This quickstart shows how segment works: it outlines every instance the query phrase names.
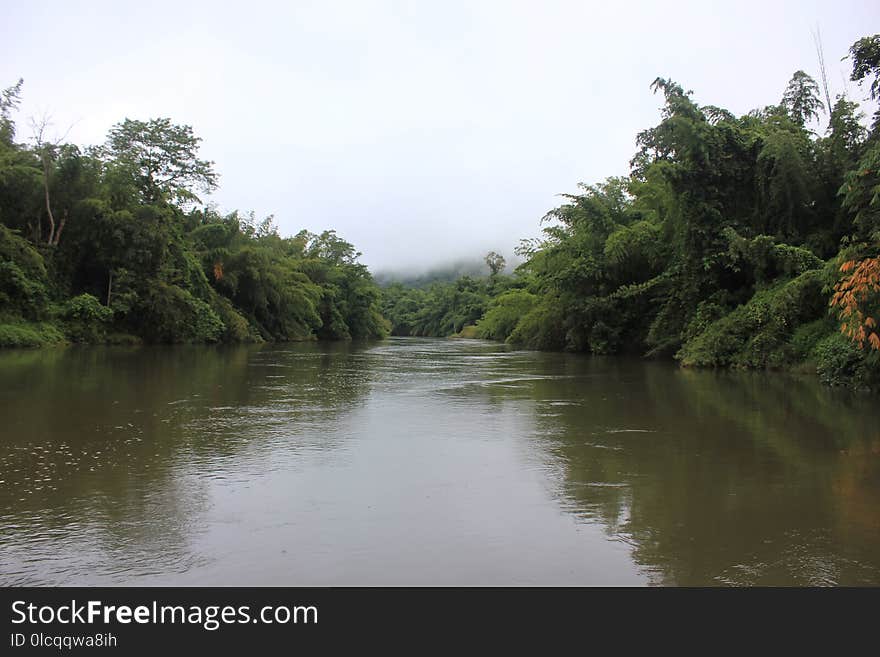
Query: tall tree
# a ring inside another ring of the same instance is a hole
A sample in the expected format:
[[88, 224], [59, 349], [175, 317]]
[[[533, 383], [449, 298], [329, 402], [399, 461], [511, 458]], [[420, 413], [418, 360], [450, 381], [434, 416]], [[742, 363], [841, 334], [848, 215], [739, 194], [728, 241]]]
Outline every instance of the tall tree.
[[867, 78], [873, 76], [874, 78], [870, 85], [870, 94], [872, 99], [880, 98], [880, 34], [861, 38], [852, 45], [849, 51], [853, 64], [850, 80], [861, 83]]
[[[874, 100], [880, 99], [880, 33], [875, 35], [861, 38], [852, 45], [849, 51], [849, 56], [852, 60], [852, 68], [850, 80], [862, 85], [867, 79], [874, 78], [870, 83], [869, 90], [870, 97]], [[880, 108], [878, 108], [874, 115], [871, 138], [876, 138], [880, 133]]]
[[14, 138], [15, 131], [15, 127], [12, 117], [12, 112], [17, 109], [20, 102], [21, 89], [23, 85], [23, 79], [20, 78], [16, 84], [5, 89], [0, 92], [0, 142], [10, 146]]
[[60, 224], [56, 224], [55, 214], [53, 210], [50, 187], [50, 179], [58, 157], [62, 149], [62, 144], [67, 135], [50, 139], [47, 134], [51, 123], [49, 115], [45, 115], [39, 119], [32, 119], [33, 138], [33, 149], [40, 159], [42, 170], [43, 193], [46, 211], [50, 226], [46, 244], [50, 246], [56, 246], [59, 240], [67, 218], [66, 213], [62, 218]]
[[491, 250], [484, 258], [486, 264], [489, 268], [491, 276], [496, 276], [504, 270], [506, 262], [503, 256]]
[[824, 111], [825, 107], [821, 100], [819, 87], [815, 80], [803, 71], [799, 70], [794, 73], [787, 86], [783, 95], [782, 104], [796, 123], [801, 126], [814, 119], [818, 119], [818, 110]]
[[191, 126], [172, 124], [169, 118], [158, 118], [146, 122], [128, 119], [112, 127], [104, 150], [105, 155], [116, 164], [122, 166], [133, 178], [143, 200], [148, 203], [155, 203], [162, 200], [180, 204], [200, 202], [196, 192], [208, 193], [216, 189], [218, 176], [213, 169], [213, 162], [197, 158], [201, 138], [194, 136]]

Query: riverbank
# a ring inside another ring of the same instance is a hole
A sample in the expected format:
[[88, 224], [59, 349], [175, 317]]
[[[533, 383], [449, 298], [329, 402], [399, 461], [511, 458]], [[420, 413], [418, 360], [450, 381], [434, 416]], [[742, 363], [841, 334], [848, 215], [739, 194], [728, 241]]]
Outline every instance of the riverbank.
[[[826, 318], [804, 326], [793, 334], [777, 351], [776, 356], [770, 363], [757, 365], [744, 357], [747, 351], [744, 347], [738, 352], [728, 348], [728, 358], [725, 362], [696, 360], [684, 354], [684, 349], [673, 358], [667, 355], [653, 357], [676, 362], [683, 368], [775, 372], [783, 372], [817, 377], [824, 385], [864, 390], [880, 391], [880, 378], [869, 359], [870, 355], [854, 347], [852, 343], [837, 332]], [[450, 334], [449, 339], [488, 339], [478, 324], [464, 326], [458, 333]], [[760, 340], [758, 336], [749, 336], [752, 343]], [[519, 346], [510, 341], [493, 340]]]
[[[21, 321], [15, 322], [0, 323], [0, 349], [32, 349], [48, 347], [60, 347], [76, 345], [99, 346], [142, 346], [152, 344], [188, 344], [192, 345], [221, 344], [218, 340], [206, 341], [181, 341], [169, 343], [151, 343], [138, 336], [125, 333], [105, 333], [95, 334], [84, 340], [81, 333], [61, 323], [44, 322], [34, 323]], [[271, 342], [311, 342], [319, 340], [315, 335], [283, 340], [265, 340], [257, 333], [245, 339], [226, 344], [257, 344]]]
[[[864, 354], [853, 348], [851, 343], [834, 333], [828, 333], [827, 321], [796, 334], [784, 352], [788, 354], [788, 360], [780, 359], [777, 364], [764, 367], [755, 367], [745, 363], [706, 364], [668, 357], [653, 357], [678, 363], [681, 367], [699, 369], [720, 369], [790, 373], [817, 377], [824, 385], [867, 390], [880, 390], [880, 384], [871, 369], [866, 366]], [[79, 345], [102, 346], [145, 346], [149, 344], [138, 336], [122, 333], [92, 335], [93, 340], [82, 340], [82, 333], [61, 325], [48, 322], [36, 323], [19, 322], [15, 323], [0, 323], [0, 349], [33, 349]], [[446, 338], [458, 340], [484, 340], [504, 344], [512, 343], [483, 336], [477, 324], [470, 324]], [[253, 339], [236, 343], [245, 344], [300, 342], [324, 342], [313, 336], [290, 340], [264, 340], [257, 336]], [[182, 342], [177, 344], [208, 344], [203, 342]]]

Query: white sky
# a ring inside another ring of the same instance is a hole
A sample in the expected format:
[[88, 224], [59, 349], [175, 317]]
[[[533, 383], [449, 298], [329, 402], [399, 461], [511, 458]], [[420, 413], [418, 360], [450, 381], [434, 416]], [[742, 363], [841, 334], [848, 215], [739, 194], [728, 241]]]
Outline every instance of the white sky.
[[28, 118], [48, 111], [59, 134], [73, 124], [68, 140], [83, 145], [102, 143], [110, 126], [126, 118], [166, 117], [190, 125], [202, 140], [202, 156], [215, 161], [222, 187], [210, 198], [222, 211], [253, 210], [261, 217], [273, 213], [283, 234], [332, 228], [363, 252], [362, 261], [375, 270], [420, 267], [495, 250], [509, 255], [520, 239], [540, 234], [539, 219], [581, 180], [590, 183], [627, 172], [637, 132], [658, 123], [660, 100], [648, 89], [655, 76], [668, 77], [693, 90], [697, 102], [725, 107], [737, 114], [778, 101], [791, 74], [801, 68], [819, 79], [811, 29], [820, 26], [832, 95], [846, 90], [858, 101], [866, 94], [847, 81], [850, 63], [840, 61], [854, 40], [880, 31], [880, 3], [868, 0], [824, 2], [603, 2], [536, 0], [529, 2], [432, 1], [408, 2], [163, 2], [0, 0], [0, 88], [25, 78], [18, 139], [29, 137]]

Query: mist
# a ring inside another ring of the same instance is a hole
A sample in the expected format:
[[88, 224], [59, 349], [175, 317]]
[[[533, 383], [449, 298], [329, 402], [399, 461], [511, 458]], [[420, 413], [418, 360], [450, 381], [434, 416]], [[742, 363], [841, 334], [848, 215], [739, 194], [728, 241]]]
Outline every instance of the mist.
[[819, 77], [812, 31], [820, 28], [832, 93], [865, 94], [847, 81], [846, 49], [880, 14], [869, 2], [710, 3], [696, 2], [602, 4], [578, 2], [515, 3], [501, 2], [400, 3], [396, 2], [201, 3], [29, 2], [6, 6], [0, 81], [3, 87], [24, 77], [23, 103], [17, 117], [23, 141], [28, 117], [49, 113], [58, 132], [70, 129], [68, 140], [84, 145], [102, 143], [110, 126], [126, 118], [166, 117], [192, 126], [221, 176], [219, 190], [205, 201], [224, 211], [254, 211], [258, 217], [274, 215], [282, 234], [330, 229], [354, 244], [371, 270], [419, 272], [495, 250], [510, 259], [519, 240], [540, 235], [542, 216], [578, 185], [628, 173], [637, 132], [658, 123], [660, 100], [651, 93], [650, 82], [662, 75], [693, 89], [696, 102], [725, 107], [738, 114], [777, 101], [793, 71], [800, 69]]

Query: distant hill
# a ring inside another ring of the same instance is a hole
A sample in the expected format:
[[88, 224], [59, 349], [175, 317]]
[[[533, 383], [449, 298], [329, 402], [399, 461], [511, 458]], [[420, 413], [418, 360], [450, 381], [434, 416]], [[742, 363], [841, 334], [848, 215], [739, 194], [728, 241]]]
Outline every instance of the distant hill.
[[463, 260], [443, 265], [438, 265], [425, 271], [394, 271], [384, 270], [374, 274], [374, 279], [380, 286], [384, 287], [394, 283], [400, 283], [407, 287], [425, 287], [437, 282], [453, 282], [462, 276], [483, 277], [488, 276], [489, 270], [483, 259]]

